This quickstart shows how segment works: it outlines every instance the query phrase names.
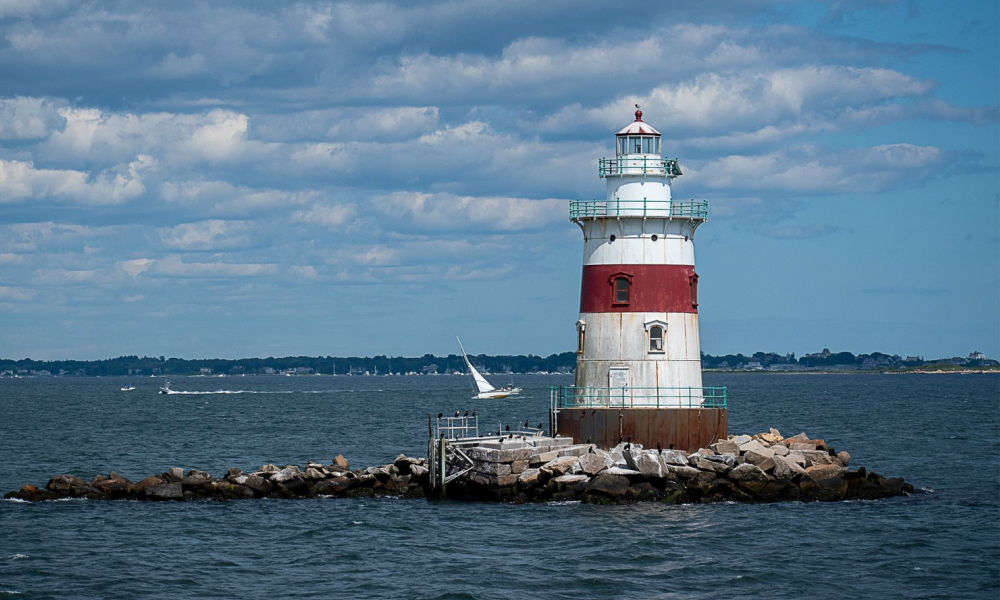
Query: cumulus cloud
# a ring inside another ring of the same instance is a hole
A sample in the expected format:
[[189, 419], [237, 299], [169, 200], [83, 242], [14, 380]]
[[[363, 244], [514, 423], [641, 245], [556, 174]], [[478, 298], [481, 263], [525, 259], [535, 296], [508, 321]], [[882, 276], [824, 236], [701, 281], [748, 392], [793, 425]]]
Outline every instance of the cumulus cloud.
[[398, 228], [425, 231], [446, 231], [465, 230], [488, 231], [511, 231], [540, 229], [566, 219], [567, 201], [557, 199], [532, 200], [523, 198], [458, 196], [451, 194], [437, 194], [414, 192], [397, 192], [392, 194], [372, 198], [372, 204], [385, 221], [393, 224]]
[[119, 204], [136, 198], [145, 192], [141, 173], [155, 168], [156, 162], [152, 157], [141, 155], [127, 165], [120, 165], [114, 170], [103, 171], [94, 176], [84, 172], [73, 170], [37, 169], [32, 162], [0, 160], [0, 203], [22, 202], [28, 200], [47, 199], [88, 204]]
[[249, 241], [248, 231], [249, 223], [239, 221], [227, 221], [215, 219], [192, 223], [187, 223], [160, 230], [160, 237], [166, 247], [187, 250], [209, 250], [230, 249], [246, 245]]
[[357, 206], [354, 204], [346, 204], [334, 205], [317, 203], [313, 205], [308, 209], [296, 211], [292, 214], [291, 219], [294, 222], [301, 222], [319, 225], [332, 228], [337, 228], [343, 225], [355, 216], [357, 212]]

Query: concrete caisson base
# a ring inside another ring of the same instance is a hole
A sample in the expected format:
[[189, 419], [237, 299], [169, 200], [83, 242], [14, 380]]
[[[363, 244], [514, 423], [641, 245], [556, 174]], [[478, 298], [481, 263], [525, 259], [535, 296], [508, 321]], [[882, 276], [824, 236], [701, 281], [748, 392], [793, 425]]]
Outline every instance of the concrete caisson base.
[[611, 448], [620, 442], [630, 440], [647, 448], [656, 448], [658, 444], [664, 449], [672, 448], [690, 452], [706, 447], [720, 439], [725, 439], [728, 434], [728, 411], [724, 408], [674, 408], [670, 409], [640, 408], [623, 409], [587, 408], [583, 409], [560, 409], [556, 417], [557, 435], [572, 437], [576, 443], [592, 443], [603, 448]]

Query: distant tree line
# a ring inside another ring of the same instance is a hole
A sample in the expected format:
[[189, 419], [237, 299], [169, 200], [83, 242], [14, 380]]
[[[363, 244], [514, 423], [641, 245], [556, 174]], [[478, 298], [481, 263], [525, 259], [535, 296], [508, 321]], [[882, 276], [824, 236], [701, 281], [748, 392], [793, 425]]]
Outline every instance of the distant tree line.
[[[466, 371], [463, 357], [453, 354], [442, 356], [427, 354], [419, 357], [398, 357], [381, 355], [370, 357], [280, 357], [229, 359], [188, 359], [129, 355], [111, 359], [84, 361], [75, 360], [53, 361], [0, 359], [0, 376], [24, 375], [47, 376], [147, 376], [225, 375], [300, 374], [353, 375], [398, 373], [442, 374]], [[702, 367], [706, 369], [757, 370], [888, 369], [943, 364], [984, 367], [997, 366], [997, 362], [975, 351], [966, 358], [959, 357], [925, 360], [921, 357], [903, 357], [876, 352], [856, 355], [849, 352], [832, 353], [826, 349], [821, 352], [796, 358], [794, 353], [756, 352], [747, 356], [741, 353], [716, 356], [701, 353]], [[532, 355], [474, 355], [469, 358], [477, 368], [490, 373], [571, 373], [575, 367], [576, 355], [573, 351], [543, 357]]]
[[[46, 361], [27, 359], [16, 360], [0, 359], [0, 375], [107, 376], [144, 376], [155, 375], [172, 376], [206, 374], [218, 375], [263, 374], [320, 374], [331, 375], [404, 373], [439, 374], [466, 371], [463, 357], [453, 354], [442, 356], [427, 354], [420, 357], [394, 357], [382, 355], [370, 357], [309, 357], [305, 356], [232, 359], [188, 359], [129, 355], [111, 359], [87, 361], [71, 360]], [[543, 357], [532, 355], [470, 355], [471, 362], [479, 369], [493, 373], [573, 372], [576, 356], [572, 351]]]

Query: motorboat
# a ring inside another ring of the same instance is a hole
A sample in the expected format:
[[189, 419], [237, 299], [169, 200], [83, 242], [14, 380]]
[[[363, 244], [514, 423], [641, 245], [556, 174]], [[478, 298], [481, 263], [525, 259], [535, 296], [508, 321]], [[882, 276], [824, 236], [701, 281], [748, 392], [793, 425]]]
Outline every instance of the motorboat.
[[521, 388], [517, 388], [512, 385], [499, 389], [490, 384], [476, 368], [472, 365], [462, 344], [459, 338], [456, 336], [463, 354], [463, 357], [473, 380], [476, 392], [472, 399], [502, 399], [513, 395], [517, 395], [521, 392]]
[[170, 388], [170, 384], [169, 379], [159, 390], [160, 395], [161, 394], [169, 394], [173, 392]]
[[120, 388], [122, 392], [132, 391], [136, 389], [135, 386], [130, 383]]

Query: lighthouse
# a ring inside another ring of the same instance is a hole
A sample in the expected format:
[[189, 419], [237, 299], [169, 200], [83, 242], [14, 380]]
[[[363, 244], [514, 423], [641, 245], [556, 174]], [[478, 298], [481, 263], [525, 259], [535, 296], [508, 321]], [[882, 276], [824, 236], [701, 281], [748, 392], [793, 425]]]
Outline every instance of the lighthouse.
[[727, 401], [725, 388], [702, 386], [698, 317], [698, 275], [695, 270], [694, 237], [696, 229], [707, 220], [707, 201], [673, 199], [670, 183], [682, 173], [676, 159], [663, 158], [660, 132], [644, 122], [638, 104], [634, 121], [615, 134], [615, 157], [599, 159], [599, 176], [607, 181], [605, 199], [570, 202], [570, 219], [582, 229], [584, 245], [579, 317], [576, 323], [576, 368], [574, 385], [552, 389], [551, 420], [556, 433], [609, 448], [624, 440], [651, 448], [698, 449], [727, 436]]

